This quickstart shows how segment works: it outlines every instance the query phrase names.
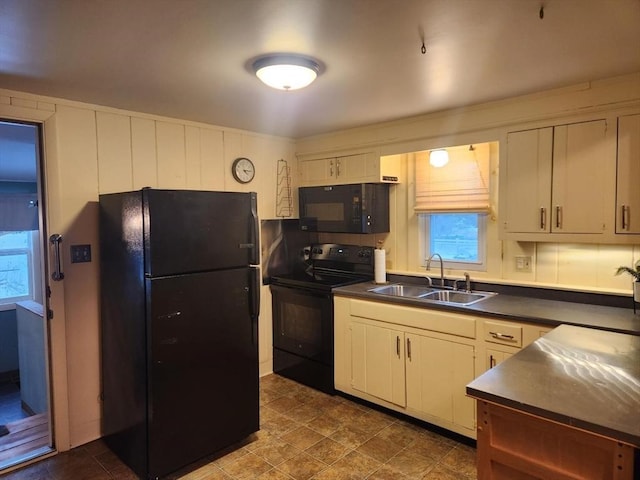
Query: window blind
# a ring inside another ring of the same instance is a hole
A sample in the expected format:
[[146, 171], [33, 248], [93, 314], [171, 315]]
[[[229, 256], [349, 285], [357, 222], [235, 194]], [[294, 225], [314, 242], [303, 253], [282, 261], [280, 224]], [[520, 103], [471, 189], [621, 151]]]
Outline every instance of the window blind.
[[415, 211], [427, 213], [481, 212], [490, 213], [490, 165], [489, 144], [479, 144], [472, 149], [468, 146], [447, 148], [449, 155], [449, 162], [442, 167], [433, 167], [429, 162], [429, 151], [416, 152], [416, 186]]

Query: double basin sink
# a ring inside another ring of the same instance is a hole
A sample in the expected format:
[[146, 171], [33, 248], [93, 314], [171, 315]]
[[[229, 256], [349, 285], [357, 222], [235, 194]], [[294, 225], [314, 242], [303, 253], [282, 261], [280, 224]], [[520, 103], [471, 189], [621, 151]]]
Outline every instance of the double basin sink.
[[467, 306], [486, 299], [497, 294], [493, 292], [470, 292], [455, 290], [450, 290], [402, 284], [391, 284], [370, 289], [367, 291], [382, 295], [415, 299], [452, 305]]

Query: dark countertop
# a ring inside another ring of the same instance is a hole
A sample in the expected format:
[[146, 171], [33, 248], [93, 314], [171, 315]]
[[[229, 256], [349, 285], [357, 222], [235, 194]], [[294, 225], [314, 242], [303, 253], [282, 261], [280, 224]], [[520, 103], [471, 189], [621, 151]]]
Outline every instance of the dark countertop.
[[640, 336], [636, 336], [565, 325], [561, 325], [503, 362], [483, 374], [467, 385], [467, 394], [473, 397], [536, 415], [557, 422], [606, 436], [640, 448]]
[[[368, 292], [369, 289], [379, 286], [371, 281], [332, 289], [333, 293], [337, 295], [376, 301], [474, 314], [507, 320], [513, 320], [555, 326], [566, 324], [593, 328], [640, 336], [640, 304], [638, 314], [634, 314], [633, 308], [626, 308], [585, 303], [537, 298], [533, 294], [541, 295], [539, 290], [530, 289], [531, 296], [524, 296], [528, 290], [522, 288], [515, 290], [517, 294], [512, 294], [504, 287], [500, 287], [500, 293], [477, 303], [467, 306], [456, 306], [427, 302], [423, 300], [389, 296]], [[491, 291], [497, 291], [489, 287], [484, 289]], [[629, 298], [629, 306], [633, 305]]]

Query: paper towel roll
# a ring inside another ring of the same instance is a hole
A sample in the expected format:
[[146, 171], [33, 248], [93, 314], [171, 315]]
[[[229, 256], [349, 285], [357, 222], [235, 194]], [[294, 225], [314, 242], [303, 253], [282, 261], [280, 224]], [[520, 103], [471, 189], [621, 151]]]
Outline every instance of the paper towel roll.
[[381, 284], [386, 283], [386, 253], [384, 249], [374, 249], [374, 271], [375, 283]]

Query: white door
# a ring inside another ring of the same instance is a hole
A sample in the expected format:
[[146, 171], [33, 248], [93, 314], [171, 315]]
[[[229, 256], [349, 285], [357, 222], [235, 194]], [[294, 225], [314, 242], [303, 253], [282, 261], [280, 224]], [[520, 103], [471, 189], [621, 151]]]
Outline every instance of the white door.
[[[53, 420], [50, 373], [66, 369], [66, 365], [55, 365], [50, 361], [52, 349], [62, 350], [64, 346], [52, 341], [53, 337], [60, 338], [60, 325], [64, 323], [64, 315], [62, 286], [53, 286], [51, 280], [54, 271], [49, 268], [52, 248], [47, 231], [47, 224], [43, 151], [43, 131], [44, 115], [29, 121], [14, 120], [10, 106], [4, 106], [0, 111], [0, 194], [0, 337], [0, 455], [0, 471], [50, 452], [54, 449]], [[66, 417], [65, 401], [61, 401], [60, 412]], [[60, 422], [61, 439], [66, 429], [64, 422]], [[61, 392], [58, 397], [62, 400], [67, 396]], [[55, 324], [50, 318], [57, 315]]]

